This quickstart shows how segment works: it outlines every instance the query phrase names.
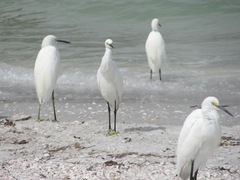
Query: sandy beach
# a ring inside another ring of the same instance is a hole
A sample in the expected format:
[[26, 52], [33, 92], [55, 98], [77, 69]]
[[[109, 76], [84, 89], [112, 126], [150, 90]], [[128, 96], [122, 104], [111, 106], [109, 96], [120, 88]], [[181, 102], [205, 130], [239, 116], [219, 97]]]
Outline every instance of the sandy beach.
[[[117, 179], [121, 180], [172, 179], [179, 179], [176, 175], [176, 158], [175, 153], [178, 138], [184, 118], [192, 109], [179, 110], [169, 111], [173, 107], [160, 109], [163, 112], [156, 112], [157, 105], [153, 107], [150, 102], [140, 103], [135, 106], [122, 104], [122, 108], [119, 112], [119, 120], [117, 124], [118, 135], [108, 136], [107, 131], [108, 124], [106, 106], [100, 99], [99, 101], [103, 103], [95, 102], [78, 104], [70, 103], [58, 103], [58, 109], [59, 123], [54, 123], [49, 120], [40, 122], [36, 122], [36, 111], [37, 103], [7, 103], [1, 108], [2, 114], [13, 115], [8, 117], [2, 117], [1, 123], [0, 148], [0, 179], [6, 180], [19, 179], [78, 179], [83, 180], [106, 179], [113, 180]], [[240, 143], [240, 124], [230, 126], [222, 126], [222, 142], [220, 147], [215, 151], [214, 156], [210, 158], [205, 169], [199, 172], [199, 179], [229, 179], [236, 180], [240, 178], [240, 153], [239, 149]], [[43, 114], [44, 118], [52, 119], [51, 103], [47, 103], [43, 109]], [[175, 125], [166, 123], [167, 120], [164, 114], [172, 114], [172, 121], [180, 120]], [[13, 121], [28, 116], [33, 115], [29, 120]], [[8, 123], [6, 119], [14, 120]], [[236, 123], [238, 119], [231, 120]], [[230, 117], [224, 115], [227, 120]], [[162, 117], [166, 120], [161, 122]], [[154, 120], [160, 121], [161, 125]], [[137, 112], [136, 115], [132, 112]]]

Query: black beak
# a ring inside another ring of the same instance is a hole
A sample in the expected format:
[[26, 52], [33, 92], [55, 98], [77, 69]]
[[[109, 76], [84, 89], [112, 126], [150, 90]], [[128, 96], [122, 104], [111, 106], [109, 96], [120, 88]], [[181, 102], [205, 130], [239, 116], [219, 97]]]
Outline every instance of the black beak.
[[113, 48], [115, 47], [111, 44], [107, 43], [107, 45], [108, 45], [112, 48]]
[[[191, 108], [201, 108], [201, 105], [193, 105], [191, 106], [189, 107]], [[225, 107], [229, 107], [229, 105], [220, 105], [225, 108]]]
[[158, 24], [161, 28], [162, 27], [160, 23]]
[[[218, 105], [219, 106], [215, 106], [217, 107], [225, 112], [231, 116], [234, 117], [228, 110], [224, 108], [224, 106]], [[225, 107], [226, 107], [227, 106], [225, 106]]]
[[55, 41], [60, 42], [70, 44], [71, 44], [71, 42], [63, 40], [56, 39], [58, 40]]

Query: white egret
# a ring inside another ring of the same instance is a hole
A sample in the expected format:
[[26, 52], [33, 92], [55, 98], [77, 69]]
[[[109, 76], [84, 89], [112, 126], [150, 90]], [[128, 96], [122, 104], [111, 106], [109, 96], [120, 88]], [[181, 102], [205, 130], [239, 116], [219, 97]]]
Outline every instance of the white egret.
[[111, 108], [113, 109], [114, 113], [114, 129], [113, 129], [116, 133], [116, 121], [117, 111], [119, 107], [121, 101], [122, 93], [123, 82], [122, 77], [119, 71], [117, 64], [112, 60], [112, 56], [113, 42], [110, 38], [105, 41], [105, 53], [103, 57], [102, 58], [101, 64], [97, 72], [97, 81], [99, 89], [103, 98], [107, 101], [109, 117], [109, 130], [113, 130], [111, 128]]
[[54, 121], [57, 121], [55, 106], [54, 99], [54, 90], [58, 77], [60, 69], [60, 57], [56, 42], [70, 43], [70, 42], [62, 40], [57, 39], [54, 35], [49, 35], [44, 38], [42, 42], [41, 49], [38, 54], [36, 60], [34, 69], [34, 73], [36, 90], [39, 101], [38, 118], [37, 120], [40, 121], [40, 117], [41, 105], [49, 100], [52, 95], [52, 99], [54, 114]]
[[178, 140], [177, 153], [177, 172], [180, 177], [185, 180], [190, 176], [190, 180], [194, 180], [197, 179], [197, 175], [199, 168], [203, 168], [206, 164], [207, 160], [213, 153], [219, 144], [221, 139], [221, 130], [219, 120], [219, 115], [217, 111], [220, 109], [232, 116], [234, 116], [222, 106], [219, 103], [218, 99], [214, 97], [208, 97], [202, 102], [201, 109], [195, 110], [187, 117], [181, 130], [180, 135]]
[[159, 71], [159, 77], [161, 81], [162, 79], [161, 75], [162, 65], [166, 58], [165, 44], [161, 34], [160, 33], [158, 28], [161, 26], [158, 19], [154, 18], [151, 23], [152, 31], [150, 32], [146, 41], [145, 48], [147, 56], [149, 66], [150, 70], [150, 79], [152, 79], [152, 73]]

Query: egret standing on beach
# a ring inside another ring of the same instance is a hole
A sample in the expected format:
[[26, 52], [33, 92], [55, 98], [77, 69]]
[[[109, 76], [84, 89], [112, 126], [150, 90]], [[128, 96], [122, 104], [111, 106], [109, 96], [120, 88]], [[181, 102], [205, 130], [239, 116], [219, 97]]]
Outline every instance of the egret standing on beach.
[[37, 95], [39, 100], [38, 119], [36, 120], [41, 121], [40, 117], [41, 105], [49, 100], [52, 95], [52, 99], [54, 114], [54, 121], [57, 121], [55, 106], [54, 99], [54, 89], [59, 75], [60, 67], [60, 57], [56, 42], [70, 43], [70, 42], [62, 40], [57, 39], [56, 37], [52, 35], [48, 35], [43, 39], [42, 43], [41, 48], [36, 59], [34, 70], [35, 83]]
[[99, 89], [103, 97], [107, 102], [108, 107], [109, 119], [109, 131], [111, 131], [111, 108], [113, 109], [114, 113], [114, 129], [113, 129], [116, 133], [116, 121], [117, 111], [119, 107], [121, 100], [122, 94], [123, 80], [116, 63], [112, 60], [112, 56], [113, 42], [110, 38], [105, 41], [105, 47], [106, 47], [104, 56], [102, 58], [101, 64], [97, 72], [97, 81]]
[[146, 41], [145, 48], [147, 56], [149, 66], [150, 70], [150, 79], [152, 79], [152, 73], [157, 72], [158, 70], [160, 80], [162, 80], [161, 73], [162, 69], [162, 65], [164, 61], [166, 58], [165, 45], [164, 40], [162, 37], [162, 36], [159, 31], [159, 27], [161, 26], [158, 19], [153, 19], [151, 24], [152, 30], [149, 34], [147, 39]]
[[177, 172], [180, 177], [185, 180], [190, 176], [190, 180], [197, 180], [197, 175], [199, 168], [203, 168], [206, 163], [208, 158], [212, 155], [214, 151], [220, 143], [221, 137], [221, 130], [219, 120], [219, 115], [217, 111], [220, 109], [232, 116], [234, 116], [222, 106], [219, 103], [218, 99], [214, 97], [206, 97], [202, 103], [201, 108], [193, 111], [186, 119], [183, 126], [178, 140], [177, 153]]

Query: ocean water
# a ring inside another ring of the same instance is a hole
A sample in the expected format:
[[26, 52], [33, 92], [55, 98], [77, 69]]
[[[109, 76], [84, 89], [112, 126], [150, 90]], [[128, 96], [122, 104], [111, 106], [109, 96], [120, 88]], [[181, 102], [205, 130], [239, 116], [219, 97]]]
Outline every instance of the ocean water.
[[[132, 1], [128, 0], [120, 1], [104, 0], [100, 1], [74, 0], [67, 1], [61, 0], [17, 0], [1, 0], [0, 5], [0, 101], [2, 105], [6, 102], [37, 102], [34, 84], [33, 70], [36, 57], [40, 47], [42, 39], [49, 34], [53, 34], [60, 39], [71, 41], [72, 44], [59, 44], [62, 70], [56, 86], [56, 98], [71, 102], [93, 101], [97, 99], [103, 101], [97, 88], [96, 73], [105, 50], [104, 41], [110, 37], [114, 42], [113, 59], [117, 62], [124, 79], [123, 103], [133, 102], [137, 99], [151, 97], [151, 101], [181, 104], [181, 103], [190, 104], [194, 102], [201, 102], [207, 95], [214, 95], [231, 105], [239, 107], [240, 95], [240, 1], [232, 0], [220, 0], [216, 1], [208, 0], [168, 0], [164, 1], [154, 0], [145, 1], [141, 0]], [[162, 70], [163, 83], [158, 80], [158, 75], [154, 73], [153, 80], [149, 81], [149, 70], [144, 47], [146, 39], [151, 29], [150, 25], [152, 18], [159, 18], [162, 26], [160, 30], [166, 45], [167, 59]]]

